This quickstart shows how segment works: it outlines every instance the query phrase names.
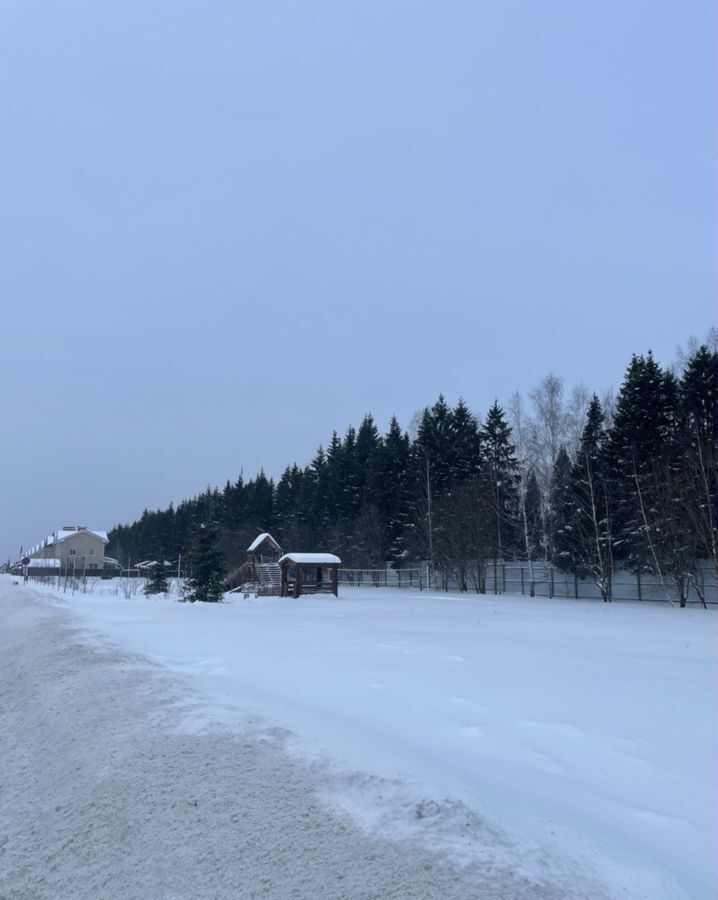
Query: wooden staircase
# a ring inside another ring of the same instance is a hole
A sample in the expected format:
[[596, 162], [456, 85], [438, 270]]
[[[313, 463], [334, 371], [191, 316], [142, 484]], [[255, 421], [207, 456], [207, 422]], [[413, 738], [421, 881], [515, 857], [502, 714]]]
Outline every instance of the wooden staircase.
[[225, 591], [231, 592], [239, 589], [243, 586], [257, 581], [254, 563], [249, 562], [245, 562], [237, 569], [230, 574], [225, 580], [223, 586]]
[[281, 592], [281, 567], [276, 563], [261, 563], [256, 566], [259, 578], [258, 579], [259, 586], [257, 591], [258, 595], [267, 596], [279, 596]]
[[281, 592], [281, 567], [276, 563], [263, 563], [257, 564], [250, 562], [246, 562], [229, 575], [224, 582], [224, 590], [230, 592], [242, 589], [256, 591], [257, 595], [268, 596], [279, 596]]

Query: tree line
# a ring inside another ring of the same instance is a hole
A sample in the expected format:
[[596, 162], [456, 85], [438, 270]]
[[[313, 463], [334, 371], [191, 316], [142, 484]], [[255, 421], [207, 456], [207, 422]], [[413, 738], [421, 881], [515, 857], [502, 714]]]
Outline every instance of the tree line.
[[444, 581], [455, 580], [463, 590], [486, 591], [487, 572], [508, 560], [547, 563], [577, 577], [594, 579], [605, 601], [612, 600], [614, 571], [618, 568], [650, 573], [675, 591], [684, 606], [691, 586], [703, 597], [698, 561], [710, 560], [718, 578], [718, 513], [716, 408], [718, 381], [718, 354], [715, 341], [693, 346], [684, 355], [679, 373], [661, 366], [650, 352], [632, 357], [617, 395], [600, 398], [579, 387], [565, 400], [562, 380], [551, 374], [529, 396], [528, 404], [516, 393], [505, 409], [496, 401], [480, 420], [462, 399], [452, 408], [442, 396], [415, 416], [407, 433], [394, 417], [383, 435], [371, 415], [320, 447], [308, 466], [289, 465], [275, 483], [262, 472], [246, 481], [242, 477], [163, 510], [145, 511], [137, 522], [112, 529], [108, 553], [126, 564], [145, 558], [174, 558], [187, 554], [202, 523], [215, 523], [228, 569], [243, 563], [247, 546], [260, 531], [270, 531], [284, 548], [296, 551], [328, 549], [339, 554], [346, 568], [375, 568], [388, 562], [397, 567], [426, 560]]

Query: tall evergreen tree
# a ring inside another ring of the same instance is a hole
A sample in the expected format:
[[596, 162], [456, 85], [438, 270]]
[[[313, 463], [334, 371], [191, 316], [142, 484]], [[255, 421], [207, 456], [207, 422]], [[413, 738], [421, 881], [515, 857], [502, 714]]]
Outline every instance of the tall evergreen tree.
[[366, 503], [376, 505], [378, 497], [378, 468], [381, 445], [381, 440], [378, 429], [372, 416], [368, 413], [364, 418], [357, 432], [355, 454], [360, 493], [360, 507]]
[[282, 547], [295, 549], [303, 546], [302, 535], [303, 525], [302, 521], [303, 473], [296, 464], [286, 468], [278, 482], [275, 493], [275, 505], [277, 529], [277, 537]]
[[487, 414], [481, 433], [484, 475], [483, 482], [487, 492], [486, 499], [490, 504], [493, 518], [493, 535], [488, 557], [493, 560], [494, 580], [494, 591], [499, 592], [498, 563], [514, 557], [518, 548], [519, 498], [519, 483], [518, 462], [515, 456], [515, 448], [511, 441], [511, 429], [507, 423], [501, 407], [496, 400]]
[[455, 486], [479, 473], [481, 466], [481, 442], [478, 422], [463, 399], [459, 399], [458, 403], [451, 411], [449, 417], [449, 447], [445, 448], [445, 452], [449, 451], [450, 470], [448, 474], [448, 480], [449, 486]]
[[319, 546], [325, 545], [330, 522], [329, 511], [329, 476], [326, 455], [321, 445], [317, 451], [308, 471], [307, 487], [311, 487], [311, 496], [308, 508], [308, 532], [314, 545]]
[[578, 535], [574, 528], [573, 522], [575, 507], [571, 483], [572, 465], [566, 448], [562, 445], [559, 450], [553, 469], [551, 484], [552, 503], [549, 524], [552, 551], [551, 560], [561, 571], [579, 574], [580, 564], [579, 560]]
[[531, 471], [526, 479], [526, 486], [524, 502], [527, 535], [528, 539], [525, 543], [524, 551], [534, 559], [540, 558], [542, 553], [542, 500], [540, 487], [535, 472]]
[[443, 495], [450, 489], [452, 474], [454, 467], [454, 454], [451, 411], [441, 393], [434, 405], [423, 410], [417, 430], [414, 446], [418, 450], [417, 461], [420, 470], [424, 469], [428, 462], [433, 498]]
[[411, 462], [410, 442], [407, 434], [402, 431], [396, 418], [392, 417], [389, 427], [382, 443], [379, 465], [379, 479], [381, 486], [378, 502], [378, 508], [384, 523], [383, 556], [384, 560], [400, 561], [407, 553], [407, 537], [406, 532], [410, 522], [410, 508], [412, 499], [410, 466]]
[[189, 553], [188, 565], [190, 573], [185, 582], [184, 599], [190, 602], [218, 602], [222, 600], [225, 574], [225, 562], [219, 546], [219, 536], [217, 527], [212, 521], [199, 526]]
[[[685, 526], [695, 547], [695, 558], [710, 560], [718, 582], [718, 353], [710, 350], [706, 345], [701, 345], [687, 361], [680, 383], [680, 393], [683, 469], [681, 497]], [[701, 577], [695, 577], [695, 584], [705, 603]]]
[[342, 442], [335, 430], [329, 442], [326, 453], [327, 479], [327, 515], [330, 523], [336, 523], [345, 518], [344, 502], [345, 498], [346, 470], [346, 459]]
[[662, 370], [649, 351], [646, 357], [633, 356], [618, 396], [610, 439], [607, 449], [609, 463], [615, 474], [615, 531], [614, 552], [635, 571], [646, 570], [663, 577], [659, 551], [660, 517], [660, 483], [665, 473], [659, 473], [675, 435], [677, 396], [677, 384], [672, 376]]

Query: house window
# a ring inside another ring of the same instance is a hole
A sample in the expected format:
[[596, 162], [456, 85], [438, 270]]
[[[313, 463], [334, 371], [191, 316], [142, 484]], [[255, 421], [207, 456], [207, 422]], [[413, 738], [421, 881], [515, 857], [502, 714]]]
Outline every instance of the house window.
[[96, 556], [96, 548], [90, 548], [88, 552], [88, 555], [91, 556]]
[[89, 563], [89, 567], [88, 565], [89, 570], [93, 571], [98, 569], [98, 565], [95, 561], [94, 563]]
[[69, 549], [69, 555], [72, 556], [76, 555], [76, 549]]

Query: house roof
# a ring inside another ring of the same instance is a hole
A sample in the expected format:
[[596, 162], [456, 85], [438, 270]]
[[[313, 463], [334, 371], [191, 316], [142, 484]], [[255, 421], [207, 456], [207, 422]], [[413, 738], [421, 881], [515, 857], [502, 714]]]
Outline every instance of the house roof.
[[279, 551], [280, 547], [270, 534], [265, 532], [258, 535], [247, 549], [247, 552], [253, 552], [263, 543], [268, 540], [271, 543], [275, 550]]
[[69, 539], [79, 534], [90, 534], [100, 539], [105, 543], [109, 543], [106, 531], [95, 531], [87, 529], [83, 529], [79, 531], [75, 530], [69, 530], [61, 529], [47, 537], [46, 542], [47, 546]]
[[330, 553], [288, 553], [281, 557], [279, 561], [280, 564], [285, 561], [297, 564], [314, 564], [318, 565], [325, 564], [341, 564], [341, 559], [337, 556]]

